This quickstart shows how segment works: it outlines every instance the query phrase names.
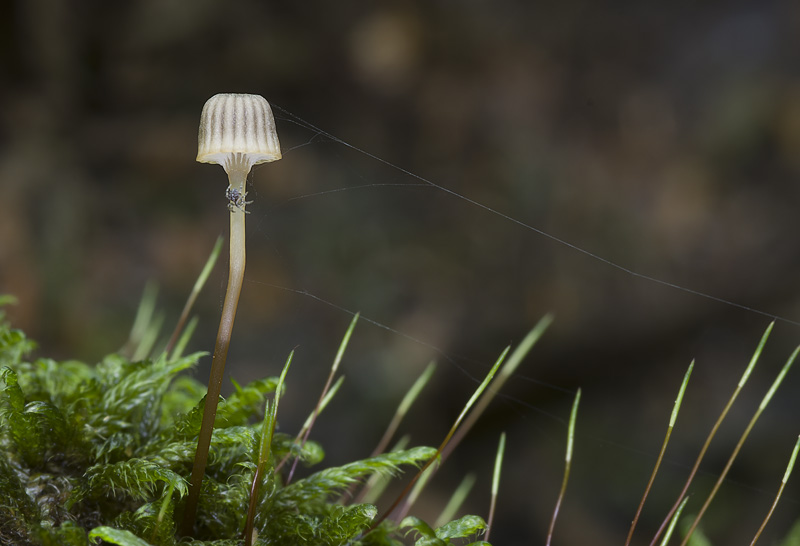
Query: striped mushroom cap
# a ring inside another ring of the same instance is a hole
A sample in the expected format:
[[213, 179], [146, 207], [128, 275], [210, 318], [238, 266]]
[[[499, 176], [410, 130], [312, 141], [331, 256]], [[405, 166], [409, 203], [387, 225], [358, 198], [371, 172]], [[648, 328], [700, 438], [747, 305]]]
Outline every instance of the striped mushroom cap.
[[224, 93], [215, 95], [208, 100], [203, 107], [199, 129], [197, 161], [205, 163], [216, 163], [222, 165], [227, 172], [232, 164], [244, 166], [248, 170], [254, 165], [281, 159], [280, 146], [271, 109], [267, 101], [261, 95]]

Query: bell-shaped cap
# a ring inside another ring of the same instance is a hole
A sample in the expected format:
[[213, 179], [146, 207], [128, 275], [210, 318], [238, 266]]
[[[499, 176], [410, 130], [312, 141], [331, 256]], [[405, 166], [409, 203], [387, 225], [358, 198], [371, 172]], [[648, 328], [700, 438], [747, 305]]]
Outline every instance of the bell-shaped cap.
[[203, 107], [199, 129], [197, 162], [221, 164], [227, 170], [230, 163], [245, 164], [248, 170], [253, 165], [278, 160], [282, 157], [272, 111], [267, 101], [261, 95], [224, 93], [215, 95], [208, 100]]

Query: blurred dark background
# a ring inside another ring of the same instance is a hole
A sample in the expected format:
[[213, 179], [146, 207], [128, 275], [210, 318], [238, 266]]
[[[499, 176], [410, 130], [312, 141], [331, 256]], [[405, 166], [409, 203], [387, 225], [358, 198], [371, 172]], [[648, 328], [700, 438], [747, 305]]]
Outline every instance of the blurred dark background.
[[[343, 364], [344, 388], [313, 431], [335, 465], [370, 453], [403, 393], [432, 358], [439, 362], [438, 373], [402, 427], [416, 443], [437, 444], [501, 349], [521, 338], [547, 311], [555, 314], [554, 324], [464, 444], [453, 454], [418, 505], [418, 515], [433, 521], [462, 475], [475, 471], [479, 478], [464, 510], [487, 516], [493, 459], [500, 431], [509, 433], [493, 543], [511, 545], [543, 542], [561, 479], [568, 410], [576, 387], [583, 387], [572, 476], [554, 539], [557, 544], [621, 545], [659, 448], [680, 380], [693, 357], [698, 361], [670, 449], [636, 537], [646, 544], [676, 495], [705, 437], [770, 320], [767, 316], [638, 278], [438, 189], [304, 126], [300, 118], [376, 156], [479, 203], [640, 273], [780, 317], [761, 363], [708, 454], [689, 511], [699, 506], [768, 385], [800, 338], [800, 5], [796, 2], [462, 2], [428, 1], [384, 3], [307, 1], [290, 3], [153, 0], [132, 2], [28, 0], [5, 3], [0, 32], [0, 289], [19, 297], [10, 318], [40, 343], [40, 355], [93, 361], [123, 346], [146, 281], [160, 283], [159, 303], [170, 329], [217, 236], [228, 232], [223, 169], [194, 162], [198, 118], [205, 99], [218, 92], [260, 93], [273, 104], [285, 158], [256, 169], [251, 177], [247, 275], [226, 373], [241, 383], [278, 371], [290, 349], [298, 349], [281, 409], [283, 430], [296, 430], [311, 410], [350, 317], [338, 305], [403, 333], [399, 334], [361, 320]], [[800, 373], [795, 369], [761, 419], [706, 519], [705, 529], [718, 545], [753, 536], [772, 500], [798, 432]], [[221, 261], [195, 308], [201, 322], [190, 349], [212, 350], [227, 272]], [[762, 541], [781, 538], [800, 514], [800, 478], [794, 477]], [[332, 306], [285, 288], [310, 292]], [[196, 373], [205, 381], [210, 358]]]

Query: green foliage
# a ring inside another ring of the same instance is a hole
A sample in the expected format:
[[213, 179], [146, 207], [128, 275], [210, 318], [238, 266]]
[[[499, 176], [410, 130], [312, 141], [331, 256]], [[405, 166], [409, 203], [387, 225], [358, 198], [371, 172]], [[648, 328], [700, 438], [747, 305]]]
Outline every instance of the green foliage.
[[89, 539], [101, 539], [109, 543], [121, 546], [149, 546], [149, 543], [138, 537], [134, 534], [128, 531], [105, 526], [101, 526], [92, 530], [89, 535]]
[[[298, 444], [293, 435], [277, 432], [259, 461], [263, 414], [278, 387], [278, 378], [266, 378], [242, 386], [234, 384], [235, 392], [219, 405], [205, 480], [202, 485], [194, 538], [177, 536], [205, 401], [205, 387], [180, 373], [194, 366], [203, 353], [173, 358], [165, 354], [136, 360], [112, 353], [94, 367], [74, 360], [59, 362], [44, 358], [25, 360], [35, 346], [21, 331], [10, 328], [0, 317], [0, 544], [89, 546], [100, 543], [128, 546], [191, 544], [197, 546], [242, 546], [245, 520], [257, 466], [262, 463], [255, 514], [253, 544], [311, 545], [401, 546], [405, 531], [389, 520], [372, 529], [378, 514], [374, 504], [339, 504], [342, 493], [373, 475], [396, 476], [403, 467], [420, 467], [437, 454], [434, 448], [420, 447], [381, 455], [316, 472], [286, 485], [283, 478], [291, 464], [278, 473], [276, 467], [285, 457], [313, 467], [324, 459], [323, 447], [312, 441]], [[425, 523], [418, 519], [410, 526], [424, 536], [416, 544], [450, 544], [452, 539], [475, 535], [486, 526], [479, 517], [458, 519], [425, 535]], [[438, 542], [423, 542], [432, 537]]]
[[280, 460], [288, 454], [299, 459], [305, 466], [312, 466], [320, 463], [324, 458], [325, 453], [322, 447], [317, 443], [312, 441], [308, 441], [302, 446], [295, 442], [295, 437], [288, 434], [275, 432], [273, 438], [272, 449], [275, 454], [276, 458]]
[[436, 449], [429, 447], [419, 447], [408, 450], [388, 453], [342, 466], [323, 470], [283, 488], [276, 496], [275, 503], [291, 506], [324, 501], [327, 496], [340, 492], [348, 486], [362, 478], [376, 473], [387, 474], [392, 474], [396, 473], [400, 465], [412, 465], [416, 466], [427, 461], [436, 454]]
[[115, 463], [94, 465], [85, 471], [86, 483], [83, 490], [76, 491], [74, 496], [79, 500], [86, 496], [90, 497], [126, 495], [138, 500], [152, 499], [156, 491], [158, 482], [162, 482], [178, 490], [181, 497], [187, 493], [187, 485], [184, 479], [174, 472], [155, 463], [137, 458]]
[[252, 420], [254, 416], [263, 410], [267, 394], [273, 393], [277, 385], [277, 378], [273, 377], [255, 381], [243, 387], [234, 381], [235, 391], [230, 397], [219, 405], [215, 422], [216, 426], [233, 426], [246, 424]]
[[[416, 546], [450, 546], [453, 539], [466, 538], [483, 532], [486, 528], [486, 524], [483, 519], [477, 516], [468, 515], [456, 520], [452, 521], [434, 530], [428, 524], [416, 517], [412, 516], [406, 517], [400, 524], [400, 528], [409, 528], [409, 532], [415, 532], [420, 537], [416, 542]], [[476, 546], [489, 543], [480, 541], [472, 543], [468, 546]]]

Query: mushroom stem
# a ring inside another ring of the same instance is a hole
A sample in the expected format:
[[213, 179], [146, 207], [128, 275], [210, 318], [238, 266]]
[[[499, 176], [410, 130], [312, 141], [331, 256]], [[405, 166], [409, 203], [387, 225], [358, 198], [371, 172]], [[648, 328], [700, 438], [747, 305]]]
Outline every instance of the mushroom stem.
[[[202, 481], [205, 473], [212, 434], [224, 373], [225, 365], [244, 276], [246, 259], [245, 242], [245, 202], [243, 197], [238, 204], [229, 204], [230, 218], [230, 252], [228, 281], [212, 362], [207, 395], [205, 401], [203, 415], [184, 513], [182, 535], [187, 536], [192, 534]], [[241, 158], [241, 154], [236, 154], [236, 159], [226, 164], [230, 184], [228, 194], [238, 191], [241, 196], [245, 196], [245, 182], [251, 166]]]
[[213, 356], [208, 389], [204, 404], [203, 415], [182, 523], [181, 532], [184, 536], [192, 535], [202, 482], [205, 473], [228, 350], [243, 280], [246, 260], [245, 248], [246, 180], [252, 166], [281, 159], [281, 153], [272, 113], [267, 101], [259, 95], [222, 93], [211, 97], [203, 107], [198, 134], [197, 162], [221, 164], [228, 175], [229, 184], [226, 194], [230, 216], [230, 253], [228, 282]]

